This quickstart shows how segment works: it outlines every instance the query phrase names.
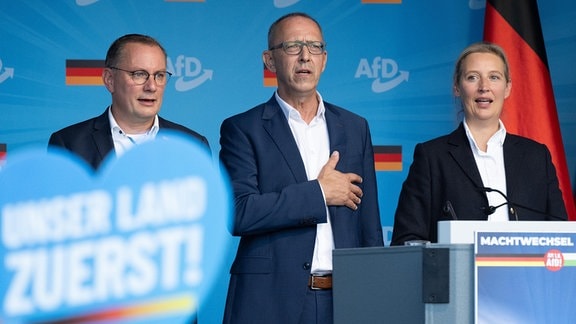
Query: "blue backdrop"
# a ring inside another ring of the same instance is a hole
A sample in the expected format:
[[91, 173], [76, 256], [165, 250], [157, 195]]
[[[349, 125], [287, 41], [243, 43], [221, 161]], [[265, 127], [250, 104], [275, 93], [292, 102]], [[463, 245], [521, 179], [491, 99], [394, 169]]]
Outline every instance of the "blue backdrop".
[[[382, 220], [388, 242], [399, 191], [412, 159], [413, 149], [416, 143], [447, 133], [456, 127], [458, 108], [451, 92], [453, 64], [460, 51], [468, 44], [482, 39], [485, 2], [481, 0], [391, 1], [334, 0], [328, 1], [298, 0], [164, 0], [72, 0], [50, 1], [32, 0], [20, 1], [0, 0], [0, 144], [7, 144], [8, 157], [14, 151], [30, 146], [45, 146], [51, 133], [65, 126], [101, 114], [110, 102], [110, 95], [102, 85], [66, 84], [66, 60], [103, 60], [110, 42], [125, 33], [145, 33], [157, 38], [169, 53], [169, 68], [174, 74], [166, 90], [161, 115], [198, 131], [209, 138], [214, 157], [219, 153], [219, 127], [222, 120], [266, 100], [272, 95], [274, 88], [265, 86], [261, 54], [267, 45], [266, 36], [269, 25], [280, 16], [291, 11], [304, 11], [317, 18], [324, 30], [328, 53], [328, 65], [318, 88], [326, 100], [349, 109], [367, 118], [371, 127], [374, 146], [402, 146], [402, 170], [377, 171]], [[576, 2], [570, 0], [540, 1], [540, 13], [558, 111], [571, 178], [576, 175], [576, 65], [573, 60], [576, 49]], [[228, 278], [227, 271], [236, 247], [232, 244], [229, 251], [228, 263], [222, 271], [222, 282], [213, 293], [209, 305], [210, 310], [199, 314], [205, 322], [220, 322]]]

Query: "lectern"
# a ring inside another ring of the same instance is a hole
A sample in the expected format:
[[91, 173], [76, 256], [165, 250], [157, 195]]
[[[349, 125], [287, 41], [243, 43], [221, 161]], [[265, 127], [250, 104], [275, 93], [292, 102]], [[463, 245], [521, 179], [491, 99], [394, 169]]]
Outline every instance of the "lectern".
[[349, 249], [336, 249], [333, 253], [334, 324], [365, 323], [417, 324], [428, 323], [456, 323], [461, 324], [474, 323], [475, 284], [474, 265], [474, 237], [476, 232], [523, 232], [576, 233], [576, 222], [540, 222], [536, 221], [506, 222], [464, 221], [439, 222], [439, 243], [415, 246]]
[[474, 286], [473, 263], [473, 245], [467, 244], [448, 245], [443, 243], [430, 245], [351, 249], [338, 249], [333, 252], [334, 271], [333, 275], [334, 313], [334, 324], [365, 323], [417, 324], [430, 323], [473, 323], [474, 308], [473, 297]]

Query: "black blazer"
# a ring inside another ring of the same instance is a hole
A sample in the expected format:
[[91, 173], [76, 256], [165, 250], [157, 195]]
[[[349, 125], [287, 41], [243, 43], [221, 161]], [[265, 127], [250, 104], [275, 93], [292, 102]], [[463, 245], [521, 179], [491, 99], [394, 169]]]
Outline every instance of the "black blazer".
[[[443, 211], [447, 201], [451, 202], [456, 216], [460, 220], [488, 220], [485, 210], [488, 206], [487, 194], [477, 188], [484, 187], [462, 122], [457, 129], [450, 134], [419, 144], [415, 148], [413, 161], [408, 176], [402, 187], [395, 216], [392, 240], [392, 245], [399, 245], [408, 240], [422, 240], [437, 241], [437, 221], [452, 219], [449, 213]], [[515, 204], [519, 220], [567, 220], [567, 215], [555, 170], [549, 151], [545, 145], [523, 137], [507, 133], [503, 147], [508, 201]]]
[[[52, 134], [49, 140], [49, 146], [56, 146], [64, 148], [78, 155], [88, 163], [96, 170], [104, 159], [110, 152], [114, 152], [114, 147], [108, 113], [108, 108], [104, 113], [97, 117], [66, 127]], [[167, 129], [179, 131], [190, 135], [204, 143], [209, 150], [209, 145], [207, 139], [198, 133], [184, 126], [169, 121], [158, 116], [159, 120], [159, 131]]]

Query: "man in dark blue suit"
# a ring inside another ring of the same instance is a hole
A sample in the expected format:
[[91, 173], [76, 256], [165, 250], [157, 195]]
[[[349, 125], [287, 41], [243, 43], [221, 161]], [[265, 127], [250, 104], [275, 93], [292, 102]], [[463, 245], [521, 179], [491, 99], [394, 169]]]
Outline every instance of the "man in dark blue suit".
[[371, 137], [367, 122], [364, 118], [324, 101], [317, 90], [318, 81], [326, 65], [327, 54], [321, 28], [314, 19], [304, 13], [293, 13], [282, 17], [271, 25], [268, 35], [268, 49], [263, 52], [263, 60], [268, 69], [277, 74], [278, 89], [269, 101], [225, 120], [221, 127], [221, 148], [220, 157], [231, 178], [235, 200], [235, 212], [231, 230], [233, 235], [242, 237], [233, 263], [223, 323], [332, 323], [332, 249], [383, 246]]
[[169, 121], [158, 116], [162, 103], [165, 87], [171, 74], [166, 70], [167, 55], [161, 44], [151, 37], [138, 34], [129, 34], [121, 37], [112, 43], [107, 53], [102, 78], [104, 84], [112, 96], [112, 103], [102, 115], [67, 127], [52, 134], [49, 140], [49, 145], [61, 147], [75, 153], [91, 165], [93, 169], [97, 169], [110, 152], [114, 152], [118, 157], [134, 145], [156, 138], [159, 131], [168, 130], [173, 130], [184, 133], [197, 139], [209, 149], [208, 142], [205, 137], [186, 127]]

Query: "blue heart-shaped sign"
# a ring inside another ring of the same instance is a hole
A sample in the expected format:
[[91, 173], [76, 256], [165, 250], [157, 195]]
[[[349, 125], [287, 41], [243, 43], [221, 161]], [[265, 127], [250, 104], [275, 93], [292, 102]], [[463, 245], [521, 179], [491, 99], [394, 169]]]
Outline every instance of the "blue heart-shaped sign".
[[0, 291], [2, 295], [0, 322], [7, 323], [59, 322], [64, 323], [106, 322], [125, 323], [188, 323], [218, 278], [214, 277], [224, 265], [226, 248], [230, 238], [226, 229], [231, 212], [231, 196], [227, 177], [205, 148], [192, 139], [180, 134], [165, 133], [154, 141], [137, 146], [118, 159], [110, 157], [95, 174], [84, 162], [67, 152], [58, 150], [33, 149], [11, 153], [0, 175], [1, 242], [0, 247]]

